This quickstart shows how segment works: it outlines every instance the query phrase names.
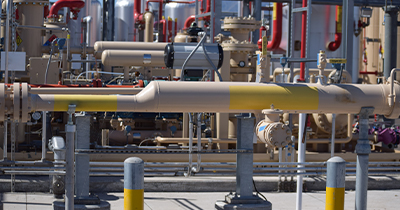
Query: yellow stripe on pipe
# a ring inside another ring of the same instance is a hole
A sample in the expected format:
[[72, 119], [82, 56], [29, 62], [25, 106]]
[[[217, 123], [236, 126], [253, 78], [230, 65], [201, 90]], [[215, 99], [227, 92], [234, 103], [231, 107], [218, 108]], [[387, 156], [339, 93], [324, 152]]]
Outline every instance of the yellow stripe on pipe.
[[336, 188], [326, 187], [326, 205], [325, 210], [344, 210], [344, 202], [345, 188]]
[[124, 210], [143, 210], [144, 208], [144, 189], [134, 189], [136, 190], [128, 189], [124, 189]]
[[67, 111], [69, 105], [76, 105], [76, 111], [117, 111], [117, 96], [113, 95], [54, 95], [54, 111]]
[[316, 87], [300, 86], [295, 87], [291, 86], [230, 86], [230, 109], [251, 109], [256, 110], [269, 109], [272, 104], [273, 104], [275, 108], [285, 110], [318, 110], [319, 99], [318, 90]]

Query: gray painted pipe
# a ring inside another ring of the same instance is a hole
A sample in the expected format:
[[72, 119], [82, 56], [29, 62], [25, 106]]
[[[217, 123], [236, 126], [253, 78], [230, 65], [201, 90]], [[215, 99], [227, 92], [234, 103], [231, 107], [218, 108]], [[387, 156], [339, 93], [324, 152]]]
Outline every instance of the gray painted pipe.
[[397, 14], [399, 10], [397, 6], [388, 5], [384, 15], [385, 21], [385, 35], [384, 56], [384, 76], [387, 80], [390, 75], [391, 69], [396, 68], [397, 46]]

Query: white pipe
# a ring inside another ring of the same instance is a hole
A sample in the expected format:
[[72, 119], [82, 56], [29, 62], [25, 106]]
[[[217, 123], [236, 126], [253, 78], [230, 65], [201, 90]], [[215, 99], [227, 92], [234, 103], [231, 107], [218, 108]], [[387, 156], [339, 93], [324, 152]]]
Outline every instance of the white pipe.
[[[282, 147], [279, 147], [279, 154], [278, 152], [279, 156], [278, 154], [279, 159], [279, 163], [283, 162], [282, 161]], [[281, 183], [281, 175], [279, 175], [278, 178], [279, 181], [277, 182]], [[283, 172], [279, 169], [278, 173], [279, 171], [279, 173]], [[281, 168], [283, 166], [279, 165], [279, 168]]]
[[[305, 152], [306, 142], [302, 143], [304, 129], [306, 122], [306, 114], [299, 114], [299, 120], [298, 149], [298, 162], [305, 162]], [[297, 175], [297, 187], [296, 206], [296, 210], [301, 210], [302, 208], [302, 201], [303, 181], [303, 175]], [[298, 165], [298, 168], [303, 167], [305, 167], [302, 165]], [[298, 170], [298, 173], [304, 172], [302, 170]]]
[[[331, 157], [334, 157], [335, 143], [335, 128], [336, 114], [332, 114], [332, 128], [331, 143]], [[347, 125], [350, 126], [352, 125]]]
[[[90, 45], [90, 26], [92, 18], [91, 16], [87, 16], [83, 19], [84, 23], [85, 21], [87, 25], [86, 32], [86, 46], [89, 47]], [[86, 64], [86, 79], [90, 78], [89, 77], [89, 72], [88, 72], [90, 69], [90, 64], [88, 61]], [[90, 55], [91, 54], [87, 54], [86, 59], [87, 61], [91, 60]]]

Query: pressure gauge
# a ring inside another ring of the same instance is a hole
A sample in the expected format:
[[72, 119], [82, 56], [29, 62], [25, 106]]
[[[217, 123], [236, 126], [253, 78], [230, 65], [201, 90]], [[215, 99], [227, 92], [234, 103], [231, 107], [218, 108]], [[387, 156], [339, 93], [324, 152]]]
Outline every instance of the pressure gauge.
[[38, 121], [41, 117], [41, 113], [39, 112], [36, 112], [32, 113], [32, 118], [36, 121]]

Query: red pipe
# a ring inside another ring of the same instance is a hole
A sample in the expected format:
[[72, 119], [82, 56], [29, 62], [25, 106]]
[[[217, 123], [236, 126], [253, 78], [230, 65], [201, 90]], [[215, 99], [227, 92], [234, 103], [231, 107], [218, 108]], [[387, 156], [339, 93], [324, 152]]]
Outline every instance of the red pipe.
[[167, 25], [167, 21], [165, 19], [161, 19], [163, 20], [160, 20], [160, 22], [163, 26], [163, 33], [164, 37], [163, 38], [163, 42], [167, 42], [167, 29], [166, 31]]
[[135, 23], [136, 23], [140, 22], [142, 18], [140, 17], [142, 17], [141, 12], [141, 1], [139, 0], [137, 1], [135, 1], [134, 6], [134, 17]]
[[[189, 17], [185, 20], [184, 27], [184, 29], [186, 29], [190, 27], [191, 25], [195, 20], [195, 15], [193, 15]], [[206, 5], [207, 4], [205, 13], [207, 13], [211, 11], [211, 0], [207, 0], [207, 1]], [[199, 18], [199, 20], [209, 21], [210, 20], [210, 16], [206, 16], [206, 17]], [[202, 0], [198, 1], [201, 2], [201, 9], [200, 7], [201, 14], [205, 14], [203, 12], [203, 2]]]
[[378, 72], [376, 71], [373, 72], [363, 71], [358, 72], [363, 75], [366, 74], [371, 74], [378, 75]]
[[266, 32], [266, 30], [265, 26], [262, 25], [259, 30], [259, 39], [257, 43], [259, 51], [263, 52], [262, 51], [262, 44], [263, 32]]
[[341, 45], [342, 33], [342, 6], [336, 6], [336, 28], [335, 37], [335, 41], [329, 43], [328, 48], [328, 50], [332, 51], [336, 51], [340, 46]]
[[[302, 13], [302, 24], [301, 43], [301, 58], [305, 58], [306, 50], [306, 35], [307, 17], [307, 13], [308, 12], [304, 11]], [[300, 65], [300, 79], [297, 81], [304, 82], [305, 80], [305, 62], [301, 62]], [[303, 0], [302, 7], [307, 7], [307, 0]]]
[[283, 9], [282, 3], [274, 3], [273, 18], [273, 36], [271, 41], [269, 43], [268, 41], [267, 49], [272, 51], [278, 49], [280, 45], [282, 37], [282, 7]]
[[66, 7], [68, 7], [73, 14], [74, 14], [73, 19], [76, 20], [78, 16], [79, 11], [85, 6], [85, 2], [84, 2], [80, 0], [59, 0], [53, 4], [50, 10], [50, 12], [48, 16], [48, 18], [54, 18], [58, 17], [58, 12], [61, 8]]

